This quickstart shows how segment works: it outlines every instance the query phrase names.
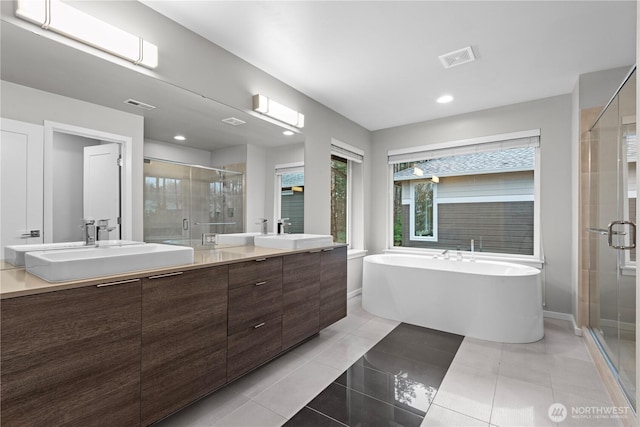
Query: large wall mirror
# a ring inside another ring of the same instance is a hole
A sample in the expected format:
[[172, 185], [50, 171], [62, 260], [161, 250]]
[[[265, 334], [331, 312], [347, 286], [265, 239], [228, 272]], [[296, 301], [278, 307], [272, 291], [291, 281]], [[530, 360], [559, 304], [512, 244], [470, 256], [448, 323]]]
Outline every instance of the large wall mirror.
[[[304, 158], [304, 134], [297, 132], [290, 136], [283, 135], [283, 127], [262, 119], [248, 111], [252, 99], [247, 98], [247, 112], [220, 103], [215, 100], [162, 80], [145, 71], [141, 72], [87, 53], [38, 33], [44, 31], [16, 21], [7, 15], [7, 7], [3, 5], [1, 33], [1, 64], [0, 75], [2, 82], [1, 113], [12, 122], [42, 127], [43, 140], [48, 137], [44, 129], [45, 121], [62, 126], [76, 127], [131, 138], [130, 156], [122, 159], [121, 211], [117, 238], [139, 240], [144, 239], [145, 205], [144, 189], [145, 185], [144, 160], [166, 161], [204, 168], [194, 174], [216, 177], [203, 187], [215, 191], [228, 184], [235, 205], [219, 202], [225, 194], [219, 193], [213, 205], [199, 209], [212, 215], [194, 222], [236, 222], [235, 226], [207, 228], [208, 232], [222, 233], [260, 230], [255, 224], [261, 216], [274, 221], [274, 173], [276, 165], [284, 162], [278, 153], [287, 155], [286, 162], [302, 162]], [[102, 145], [104, 141], [70, 137], [61, 142], [56, 135], [56, 147], [75, 151], [65, 154], [66, 167], [45, 150], [48, 141], [41, 141], [43, 154], [32, 155], [29, 150], [38, 150], [33, 144], [21, 151], [23, 160], [43, 164], [44, 174], [21, 178], [12, 184], [15, 191], [4, 190], [10, 184], [3, 178], [1, 206], [9, 206], [15, 194], [26, 193], [29, 182], [43, 180], [39, 190], [29, 192], [28, 198], [35, 199], [36, 208], [28, 210], [32, 214], [38, 210], [45, 212], [37, 225], [30, 219], [20, 225], [8, 225], [3, 211], [0, 239], [3, 245], [52, 242], [61, 239], [81, 240], [80, 217], [85, 214], [77, 207], [83, 205], [82, 182], [65, 174], [77, 173], [83, 166], [75, 162], [84, 146]], [[7, 159], [9, 154], [9, 138], [3, 138], [1, 158]], [[64, 188], [47, 181], [55, 176], [60, 182], [75, 183]], [[179, 220], [179, 228], [183, 227], [182, 215], [167, 215]], [[75, 206], [73, 213], [63, 213], [61, 208]], [[153, 217], [154, 226], [161, 227], [162, 218]], [[175, 141], [174, 136], [180, 134], [187, 138], [182, 142]], [[40, 230], [39, 236], [31, 235], [31, 230]], [[47, 186], [58, 189], [47, 194]], [[42, 208], [43, 203], [50, 206], [50, 212]]]

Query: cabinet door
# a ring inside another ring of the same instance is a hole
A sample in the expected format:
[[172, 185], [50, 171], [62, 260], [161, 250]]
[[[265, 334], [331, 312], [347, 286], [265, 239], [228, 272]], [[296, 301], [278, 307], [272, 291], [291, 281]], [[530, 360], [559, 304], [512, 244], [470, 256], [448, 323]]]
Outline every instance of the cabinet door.
[[258, 323], [228, 337], [228, 366], [227, 379], [230, 381], [269, 360], [277, 355], [281, 350], [282, 325], [281, 318], [277, 317]]
[[347, 247], [324, 249], [321, 257], [320, 302], [320, 330], [347, 316]]
[[1, 318], [1, 410], [3, 426], [50, 425], [77, 425], [131, 426], [140, 424], [140, 356], [141, 286], [138, 279], [111, 285], [92, 286], [2, 300], [0, 304]]
[[147, 278], [143, 279], [142, 312], [142, 422], [147, 425], [172, 413], [224, 384], [226, 379], [227, 294], [228, 266], [221, 266]]
[[319, 297], [320, 275], [320, 261], [321, 251], [312, 251], [312, 252], [290, 255], [283, 257], [283, 308], [282, 331], [282, 349], [285, 350], [319, 331]]

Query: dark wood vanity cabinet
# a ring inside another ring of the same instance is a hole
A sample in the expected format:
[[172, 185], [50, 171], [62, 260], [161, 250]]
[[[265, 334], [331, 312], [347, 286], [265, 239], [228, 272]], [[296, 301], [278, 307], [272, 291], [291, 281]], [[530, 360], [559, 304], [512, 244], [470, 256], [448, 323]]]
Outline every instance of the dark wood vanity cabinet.
[[282, 348], [282, 257], [261, 259], [229, 265], [229, 293], [228, 348], [227, 381], [230, 381], [269, 360], [281, 352]]
[[0, 407], [3, 426], [51, 425], [92, 426], [138, 425], [140, 421], [140, 370], [141, 284], [139, 279], [6, 299], [0, 301], [1, 339]]
[[346, 315], [346, 247], [335, 247], [203, 268], [0, 300], [0, 407], [3, 426], [46, 425], [78, 425], [132, 426], [152, 424], [283, 353]]
[[147, 425], [164, 417], [225, 384], [226, 378], [227, 300], [228, 266], [218, 266], [144, 278], [142, 288], [142, 367], [141, 380], [142, 424]]
[[320, 262], [322, 253], [321, 249], [308, 252], [283, 256], [283, 306], [282, 329], [282, 348], [285, 350], [320, 331]]
[[343, 318], [347, 316], [347, 246], [342, 247], [324, 249], [321, 255], [320, 278], [320, 315], [319, 324], [320, 329], [327, 327]]

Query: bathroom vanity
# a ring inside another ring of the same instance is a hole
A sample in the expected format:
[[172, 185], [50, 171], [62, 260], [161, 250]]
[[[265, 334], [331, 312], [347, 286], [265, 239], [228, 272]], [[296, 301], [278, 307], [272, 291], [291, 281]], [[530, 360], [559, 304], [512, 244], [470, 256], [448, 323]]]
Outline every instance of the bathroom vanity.
[[293, 251], [252, 247], [244, 247], [196, 252], [196, 262], [191, 265], [64, 283], [48, 283], [19, 269], [1, 270], [1, 408], [3, 425], [101, 425], [116, 426], [149, 425], [209, 394], [301, 343], [346, 315], [346, 245]]

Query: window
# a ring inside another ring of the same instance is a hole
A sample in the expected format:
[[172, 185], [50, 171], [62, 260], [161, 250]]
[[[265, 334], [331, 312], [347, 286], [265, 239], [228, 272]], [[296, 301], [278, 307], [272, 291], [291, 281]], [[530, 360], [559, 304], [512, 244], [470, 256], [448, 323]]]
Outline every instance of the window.
[[410, 186], [411, 191], [409, 203], [410, 205], [410, 219], [411, 231], [410, 240], [437, 241], [437, 226], [435, 223], [437, 217], [436, 190], [435, 183], [428, 181], [421, 180], [418, 182], [412, 182]]
[[392, 240], [395, 247], [425, 248], [470, 250], [471, 240], [475, 242], [475, 251], [503, 254], [533, 256], [538, 256], [539, 210], [536, 201], [538, 169], [539, 131], [526, 131], [521, 133], [421, 147], [413, 150], [396, 150], [389, 152], [389, 163], [393, 175]]
[[[362, 203], [355, 201], [357, 190], [362, 191], [362, 173], [363, 151], [338, 140], [332, 138], [331, 153], [331, 233], [335, 243], [346, 243], [351, 247], [354, 241], [352, 226], [352, 217], [357, 210], [362, 217]], [[354, 179], [357, 175], [358, 179]]]
[[285, 227], [285, 232], [293, 234], [304, 233], [304, 166], [301, 162], [296, 164], [276, 165], [276, 179], [275, 222], [279, 219], [287, 218], [286, 222], [291, 224]]
[[334, 242], [341, 243], [347, 243], [347, 215], [348, 207], [347, 203], [348, 193], [348, 160], [332, 154], [331, 159], [331, 232]]

